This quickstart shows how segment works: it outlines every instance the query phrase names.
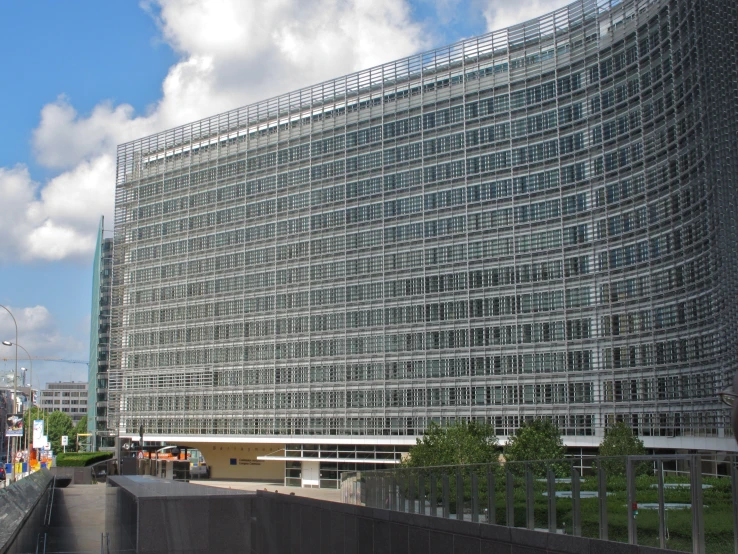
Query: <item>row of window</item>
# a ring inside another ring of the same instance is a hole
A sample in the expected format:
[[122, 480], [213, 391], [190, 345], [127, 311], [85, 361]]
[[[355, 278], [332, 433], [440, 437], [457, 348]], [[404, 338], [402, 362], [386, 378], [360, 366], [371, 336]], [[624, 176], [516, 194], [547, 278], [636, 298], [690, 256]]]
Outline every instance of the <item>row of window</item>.
[[[135, 353], [127, 355], [127, 368], [132, 369], [137, 368], [217, 364], [279, 359], [309, 358], [401, 352], [424, 351], [473, 347], [570, 341], [591, 338], [591, 319], [584, 319], [513, 325], [504, 325], [465, 329], [442, 330], [414, 333], [392, 334], [260, 344], [192, 350], [179, 350]], [[714, 356], [712, 338], [697, 337], [693, 338], [605, 349], [605, 368], [646, 366], [692, 362]]]
[[[129, 346], [141, 347], [162, 344], [172, 344], [219, 340], [229, 340], [280, 335], [391, 325], [443, 321], [460, 321], [474, 318], [516, 314], [547, 312], [567, 308], [590, 306], [590, 288], [575, 288], [566, 291], [566, 305], [564, 301], [564, 290], [544, 291], [514, 296], [446, 302], [388, 308], [353, 311], [231, 323], [220, 323], [203, 327], [191, 325], [186, 328], [173, 329], [132, 334], [128, 340]], [[657, 308], [653, 318], [658, 322], [664, 321], [663, 313], [667, 313], [676, 321], [675, 313], [681, 313], [684, 320], [684, 307], [676, 312], [670, 308]], [[641, 330], [650, 330], [650, 311], [647, 328]], [[697, 307], [692, 309], [697, 315]]]
[[[588, 193], [582, 192], [565, 197], [479, 213], [390, 227], [384, 229], [384, 241], [389, 243], [420, 238], [431, 238], [469, 231], [479, 231], [554, 219], [588, 210]], [[425, 200], [425, 206], [444, 207], [459, 198], [461, 189], [436, 193], [395, 200], [312, 216], [312, 230], [359, 222], [367, 222], [395, 216], [405, 216], [421, 212]], [[654, 225], [681, 212], [679, 193], [595, 222], [596, 239], [615, 236]], [[267, 263], [273, 261], [273, 256], [263, 249], [190, 262], [186, 267], [183, 263], [173, 265], [180, 270], [174, 273], [191, 275], [202, 272], [240, 267], [237, 258], [249, 257], [249, 266], [260, 262]], [[275, 223], [191, 239], [187, 243], [188, 250], [222, 244], [239, 244], [249, 238], [274, 237]], [[354, 248], [375, 245], [383, 243], [381, 230], [346, 235], [346, 248]], [[277, 246], [277, 260], [287, 260], [310, 255], [313, 244], [321, 244], [314, 241], [308, 247], [308, 242]], [[276, 224], [276, 235], [307, 233], [309, 221], [306, 217], [281, 221]], [[158, 236], [160, 229], [171, 223], [140, 228], [138, 232], [139, 238]], [[154, 278], [159, 269], [151, 268], [136, 272], [136, 281], [141, 282]], [[136, 250], [136, 257], [140, 260], [158, 253], [157, 247], [143, 247]], [[684, 231], [686, 245], [693, 243], [695, 235], [694, 225], [687, 225]], [[692, 196], [687, 190], [683, 195], [686, 208]], [[573, 239], [573, 244], [589, 240], [586, 232], [582, 232], [582, 240]], [[161, 245], [161, 251], [172, 249], [170, 244]], [[704, 236], [706, 229], [699, 228], [696, 233]], [[166, 273], [170, 265], [161, 267], [162, 274]], [[682, 231], [676, 230], [675, 235], [681, 237]]]
[[556, 373], [587, 371], [595, 369], [592, 351], [587, 349], [549, 352], [487, 356], [420, 359], [382, 362], [370, 361], [365, 362], [298, 365], [244, 369], [216, 369], [213, 373], [209, 371], [168, 374], [129, 373], [125, 377], [125, 390], [168, 390], [185, 387], [240, 387], [246, 385], [273, 385], [309, 383], [341, 383], [367, 381], [408, 380], [478, 376]]
[[[686, 285], [694, 285], [709, 277], [709, 268], [701, 258], [655, 272], [649, 276], [629, 277], [600, 285], [596, 302], [606, 304], [636, 299], [680, 289]], [[563, 271], [561, 260], [549, 261], [469, 271], [467, 285], [471, 290], [500, 286], [560, 280], [564, 275], [571, 276], [588, 273], [588, 255], [565, 259]], [[133, 312], [129, 323], [139, 326], [221, 317], [240, 316], [244, 313], [275, 310], [275, 296], [242, 299], [138, 311]], [[708, 295], [681, 303], [684, 307], [677, 310], [677, 314], [684, 311], [691, 321], [700, 320], [710, 316], [713, 309], [712, 298]], [[360, 312], [355, 316], [345, 316], [342, 312], [312, 316], [314, 330], [340, 329], [345, 317], [355, 317], [356, 321], [367, 316], [359, 316]], [[422, 321], [424, 307], [387, 308], [386, 325], [389, 321], [406, 322], [410, 320]], [[507, 302], [498, 297], [484, 300], [483, 313], [494, 315], [513, 312], [518, 302]], [[591, 298], [588, 288], [569, 288], [566, 292], [566, 306], [572, 308], [589, 305]], [[451, 285], [458, 286], [464, 282], [460, 274], [450, 274], [429, 282], [434, 289]], [[423, 279], [414, 278], [391, 283], [397, 292], [426, 286]], [[479, 300], [472, 300], [467, 314], [480, 313]], [[665, 320], [664, 328], [674, 323], [672, 312]], [[558, 298], [555, 291], [546, 291], [550, 298]], [[291, 329], [297, 329], [297, 324], [285, 323]], [[529, 294], [521, 294], [519, 298], [534, 298]], [[686, 316], [677, 315], [677, 322], [683, 321]], [[441, 308], [442, 304], [437, 304], [439, 313], [448, 308]]]
[[[467, 289], [466, 273], [435, 275], [413, 280], [387, 281], [383, 285], [372, 283], [349, 285], [327, 289], [318, 289], [276, 294], [277, 309], [327, 305], [349, 302], [460, 290]], [[241, 275], [237, 275], [210, 280], [169, 285], [159, 288], [136, 290], [130, 297], [131, 304], [141, 304], [217, 294], [231, 294], [273, 287], [277, 281], [281, 284], [308, 283], [308, 267], [303, 267]], [[682, 242], [682, 234], [679, 229], [654, 238], [600, 252], [597, 256], [597, 270], [605, 271], [657, 259], [692, 245], [692, 239]], [[539, 231], [528, 236], [502, 238], [470, 243], [468, 247], [469, 260], [492, 258], [527, 252], [547, 250], [562, 247], [562, 231]], [[582, 244], [591, 240], [588, 223], [565, 229], [563, 237], [563, 245]], [[396, 240], [412, 240], [417, 226], [413, 224], [397, 228]], [[579, 262], [581, 258], [574, 258], [574, 265], [580, 274], [587, 270]], [[287, 246], [283, 248], [302, 246], [307, 251], [307, 242]], [[685, 237], [692, 237], [691, 233], [685, 233]]]
[[224, 411], [290, 409], [373, 408], [545, 404], [566, 404], [612, 402], [647, 402], [665, 400], [712, 397], [719, 385], [696, 376], [683, 375], [622, 380], [606, 380], [601, 383], [602, 390], [593, 382], [512, 384], [486, 385], [462, 385], [435, 387], [413, 387], [398, 389], [376, 389], [274, 392], [270, 391], [233, 393], [223, 392], [211, 397], [199, 395], [186, 396], [172, 395], [130, 396], [127, 407], [133, 411], [152, 411], [163, 412], [179, 410], [193, 411], [204, 410]]
[[647, 365], [672, 365], [692, 363], [698, 360], [714, 360], [719, 353], [720, 347], [717, 343], [715, 337], [711, 335], [677, 339], [636, 346], [623, 346], [605, 349], [603, 355], [603, 366], [607, 369], [616, 369], [642, 366]]
[[[452, 425], [458, 422], [473, 420], [491, 424], [498, 436], [511, 436], [524, 421], [540, 418], [540, 414], [520, 415], [509, 415], [481, 414], [469, 417], [468, 412], [463, 414], [400, 416], [372, 416], [318, 415], [290, 417], [280, 414], [252, 417], [179, 413], [173, 416], [157, 416], [147, 412], [134, 412], [125, 421], [125, 433], [136, 435], [142, 425], [145, 433], [167, 434], [248, 435], [328, 436], [335, 435], [376, 436], [419, 435], [432, 422], [442, 425]], [[595, 436], [595, 429], [603, 429], [617, 421], [627, 421], [639, 436], [715, 436], [726, 425], [724, 412], [706, 411], [699, 405], [693, 413], [685, 411], [662, 413], [648, 411], [644, 413], [634, 414], [607, 413], [603, 415], [597, 414], [558, 414], [543, 416], [554, 422], [564, 436]]]
[[[148, 412], [135, 412], [125, 422], [125, 432], [135, 436], [142, 425], [145, 433], [167, 434], [252, 435], [328, 436], [333, 435], [377, 436], [418, 435], [432, 422], [448, 426], [469, 419], [469, 415], [422, 416], [404, 417], [358, 416], [318, 416], [290, 417], [281, 415], [264, 417], [230, 417], [207, 415], [176, 414], [176, 417], [156, 416]], [[562, 414], [551, 417], [564, 435], [595, 435], [594, 423], [600, 417], [593, 414]], [[524, 420], [541, 416], [509, 415], [478, 415], [473, 418], [481, 422], [486, 421], [493, 425], [496, 433], [501, 436], [512, 434]], [[713, 426], [717, 424], [710, 416], [699, 416], [687, 414], [644, 414], [644, 421], [655, 422], [653, 429], [661, 429], [673, 434], [675, 427], [675, 416], [679, 421], [677, 428], [691, 421], [691, 417], [712, 421]]]

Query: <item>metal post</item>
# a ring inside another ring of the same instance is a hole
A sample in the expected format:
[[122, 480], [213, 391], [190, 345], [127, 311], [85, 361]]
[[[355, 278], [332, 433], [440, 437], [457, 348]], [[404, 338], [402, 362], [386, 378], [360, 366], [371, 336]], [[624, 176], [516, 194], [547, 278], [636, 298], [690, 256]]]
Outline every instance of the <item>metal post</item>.
[[691, 459], [691, 481], [692, 521], [692, 532], [693, 554], [705, 554], [705, 543], [702, 494], [702, 480], [701, 455], [694, 455]]
[[435, 474], [430, 474], [430, 515], [436, 518], [437, 514], [437, 478]]
[[475, 471], [471, 475], [471, 518], [472, 522], [477, 523], [479, 522], [479, 513], [478, 490], [478, 477]]
[[526, 527], [531, 530], [535, 528], [534, 511], [534, 494], [533, 475], [527, 462], [525, 465], [526, 493]]
[[406, 499], [405, 488], [406, 484], [406, 480], [404, 475], [400, 474], [398, 481], [399, 484], [398, 489], [399, 511], [404, 513], [406, 510], [406, 505], [405, 501]]
[[412, 472], [408, 472], [407, 481], [407, 492], [408, 512], [414, 515], [415, 511], [415, 477]]
[[487, 471], [487, 524], [495, 524], [496, 520], [495, 477], [493, 471]]
[[515, 527], [514, 508], [514, 477], [510, 471], [506, 471], [506, 512], [507, 526], [511, 527]]
[[662, 549], [666, 548], [665, 529], [666, 529], [665, 522], [665, 500], [664, 485], [663, 464], [663, 460], [657, 460], [658, 496], [658, 508], [659, 530], [659, 545]]
[[450, 512], [449, 489], [449, 477], [445, 472], [442, 476], [442, 518], [449, 518]]
[[598, 481], [599, 518], [600, 529], [599, 536], [600, 540], [608, 540], [607, 497], [607, 480], [605, 471], [601, 464], [602, 464], [601, 460], [597, 471]]
[[572, 510], [572, 532], [574, 536], [581, 536], [582, 532], [581, 525], [580, 479], [579, 471], [573, 464], [571, 468]]
[[457, 468], [456, 475], [456, 520], [463, 520], [464, 516], [464, 496], [463, 477], [460, 468]]
[[382, 473], [380, 480], [381, 493], [381, 498], [379, 498], [380, 506], [381, 508], [389, 510], [391, 506], [390, 503], [390, 478], [386, 473]]
[[[33, 424], [30, 415], [32, 414], [33, 400], [33, 376], [32, 357], [25, 347], [17, 343], [17, 335], [15, 344], [16, 350], [16, 359], [17, 357], [17, 349], [19, 348], [23, 350], [29, 361], [31, 385], [30, 386], [30, 398], [29, 417], [30, 429], [26, 429], [25, 420], [25, 415], [23, 419], [24, 423], [25, 447], [28, 458], [28, 469], [30, 475], [30, 451], [29, 442], [30, 432], [33, 428]], [[23, 381], [21, 389], [25, 387], [25, 371], [24, 374]], [[32, 441], [30, 445], [32, 448]]]
[[734, 455], [729, 459], [732, 488], [732, 511], [734, 526], [734, 548], [735, 554], [738, 554], [738, 469], [735, 464], [738, 464], [738, 456]]
[[425, 508], [425, 481], [423, 473], [421, 472], [418, 478], [418, 491], [419, 509], [419, 513], [423, 515], [426, 513]]
[[549, 532], [554, 533], [556, 532], [556, 489], [555, 474], [550, 468], [547, 473], [547, 482], [548, 504], [548, 528]]
[[635, 482], [635, 476], [634, 465], [631, 456], [626, 456], [626, 483], [627, 491], [628, 539], [629, 544], [637, 545], [637, 537], [636, 516], [637, 506]]

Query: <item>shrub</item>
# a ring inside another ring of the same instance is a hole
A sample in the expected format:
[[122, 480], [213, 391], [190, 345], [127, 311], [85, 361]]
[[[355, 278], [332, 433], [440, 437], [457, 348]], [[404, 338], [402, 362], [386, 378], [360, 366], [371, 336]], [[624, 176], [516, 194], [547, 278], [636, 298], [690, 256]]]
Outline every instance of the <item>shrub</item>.
[[[643, 441], [633, 434], [632, 430], [624, 422], [619, 422], [607, 429], [605, 437], [599, 447], [599, 456], [613, 458], [601, 461], [602, 465], [608, 475], [617, 476], [624, 476], [626, 473], [626, 456], [646, 455], [646, 452]], [[635, 469], [636, 475], [647, 475], [652, 473], [652, 469], [649, 463], [637, 463]]]
[[109, 452], [93, 452], [89, 453], [77, 452], [71, 453], [61, 453], [56, 456], [56, 465], [60, 467], [80, 467], [89, 466], [102, 461], [107, 460], [113, 457], [113, 454]]
[[[555, 424], [547, 419], [534, 419], [523, 423], [510, 438], [508, 443], [504, 450], [504, 456], [508, 462], [537, 462], [529, 464], [530, 470], [539, 477], [545, 477], [548, 469], [552, 469], [558, 477], [568, 477], [569, 471], [567, 464], [548, 462], [564, 459], [566, 450], [561, 437], [561, 432]], [[524, 467], [520, 464], [513, 464], [510, 469], [515, 473], [521, 472]]]
[[435, 423], [431, 423], [422, 436], [416, 440], [416, 444], [410, 448], [409, 455], [405, 465], [411, 467], [421, 467], [450, 465], [483, 464], [497, 461], [499, 453], [494, 429], [489, 425], [472, 421], [459, 423], [449, 426], [441, 426]]

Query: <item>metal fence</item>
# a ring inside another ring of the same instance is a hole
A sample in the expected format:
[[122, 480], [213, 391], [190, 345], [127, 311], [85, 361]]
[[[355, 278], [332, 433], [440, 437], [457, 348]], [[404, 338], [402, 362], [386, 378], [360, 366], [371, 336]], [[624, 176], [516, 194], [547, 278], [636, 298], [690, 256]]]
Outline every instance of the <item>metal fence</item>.
[[709, 458], [698, 455], [674, 455], [576, 458], [526, 462], [501, 462], [492, 464], [413, 468], [403, 467], [384, 470], [344, 473], [341, 486], [344, 502], [397, 511], [482, 523], [502, 525], [664, 548], [698, 554], [715, 553], [738, 554], [738, 457], [732, 453]]

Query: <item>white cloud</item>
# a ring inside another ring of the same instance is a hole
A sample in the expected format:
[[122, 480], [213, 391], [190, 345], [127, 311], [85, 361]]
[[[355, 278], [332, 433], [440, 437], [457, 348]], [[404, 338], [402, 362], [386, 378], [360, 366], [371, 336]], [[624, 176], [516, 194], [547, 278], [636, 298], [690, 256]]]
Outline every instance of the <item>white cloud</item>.
[[487, 27], [488, 31], [495, 31], [521, 23], [540, 16], [572, 3], [572, 0], [518, 0], [514, 1], [506, 0], [492, 0], [484, 10], [484, 16], [487, 22]]
[[148, 131], [141, 122], [134, 119], [134, 110], [132, 106], [125, 104], [114, 106], [108, 101], [98, 104], [87, 117], [81, 117], [69, 102], [68, 98], [62, 95], [54, 103], [48, 104], [42, 108], [40, 124], [33, 132], [33, 144], [37, 162], [51, 169], [70, 169], [93, 156], [112, 153], [118, 143], [129, 139], [132, 132], [139, 130], [143, 132]]
[[0, 198], [4, 199], [0, 207], [0, 262], [20, 261], [25, 262], [34, 260], [51, 261], [73, 258], [88, 261], [94, 248], [96, 232], [100, 216], [111, 217], [114, 186], [115, 164], [112, 155], [104, 154], [79, 163], [75, 168], [52, 179], [43, 188], [31, 179], [27, 169], [21, 166], [10, 169], [0, 168]]
[[[143, 5], [156, 18], [163, 38], [182, 57], [169, 71], [162, 84], [162, 97], [143, 114], [136, 114], [130, 105], [101, 102], [88, 114], [79, 114], [65, 95], [43, 107], [39, 124], [33, 134], [33, 149], [39, 164], [62, 173], [43, 184], [34, 182], [24, 167], [0, 168], [0, 222], [0, 261], [60, 260], [69, 258], [90, 260], [99, 216], [113, 213], [116, 144], [367, 67], [406, 56], [430, 46], [425, 28], [413, 20], [407, 0], [247, 0], [150, 0]], [[489, 27], [495, 29], [529, 19], [565, 4], [562, 0], [494, 0], [483, 9]], [[445, 13], [457, 8], [459, 0], [438, 0], [439, 9]]]
[[[22, 345], [34, 357], [31, 364], [23, 349], [18, 349], [18, 386], [23, 384], [20, 368], [33, 368], [33, 387], [43, 387], [46, 383], [54, 381], [86, 381], [88, 372], [86, 363], [69, 363], [69, 361], [84, 361], [87, 357], [87, 342], [62, 331], [55, 319], [45, 306], [18, 307], [8, 306], [18, 322], [18, 344]], [[15, 372], [15, 348], [2, 345], [0, 349], [0, 386], [13, 386]], [[15, 342], [15, 327], [12, 320], [5, 310], [0, 308], [0, 340]], [[26, 376], [26, 383], [31, 381], [30, 371]], [[67, 362], [54, 361], [61, 359]]]
[[6, 260], [18, 257], [23, 250], [23, 244], [28, 228], [27, 212], [33, 200], [38, 186], [32, 180], [26, 167], [20, 166], [12, 168], [0, 168], [0, 217], [0, 262]]
[[[82, 363], [71, 363], [52, 361], [54, 359], [75, 360], [84, 360], [87, 356], [86, 342], [61, 330], [56, 320], [45, 306], [20, 307], [8, 306], [17, 321], [19, 334], [18, 341], [33, 357], [33, 364], [29, 363], [26, 354], [22, 349], [18, 349], [18, 368], [33, 366], [33, 381], [35, 387], [42, 386], [47, 382], [63, 380], [87, 380], [87, 366]], [[0, 386], [12, 383], [15, 370], [15, 348], [2, 345], [0, 349]], [[0, 309], [0, 340], [15, 342], [15, 327], [12, 320], [5, 310]], [[22, 383], [22, 377], [19, 371], [18, 384]], [[32, 377], [28, 373], [27, 382]], [[52, 360], [41, 360], [48, 357]]]
[[[85, 349], [84, 344], [77, 339], [62, 332], [53, 316], [45, 306], [39, 305], [28, 307], [21, 307], [7, 306], [17, 320], [18, 328], [18, 343], [27, 349], [33, 357], [55, 357], [64, 358], [72, 354], [79, 356]], [[15, 327], [12, 320], [5, 310], [0, 309], [0, 340], [5, 341], [15, 342]], [[15, 348], [2, 345], [0, 352], [0, 356], [5, 362], [9, 358], [15, 359]], [[19, 365], [27, 366], [25, 353], [20, 348], [19, 353]]]
[[410, 10], [406, 2], [389, 0], [348, 0], [274, 0], [269, 2], [229, 0], [191, 0], [185, 1], [159, 0], [158, 22], [165, 39], [184, 59], [171, 68], [163, 84], [163, 98], [156, 108], [157, 129], [166, 128], [233, 108], [414, 53], [427, 46], [421, 26], [411, 20]]
[[164, 40], [181, 55], [180, 61], [171, 67], [162, 85], [162, 98], [144, 114], [136, 115], [131, 105], [101, 102], [88, 114], [80, 114], [64, 95], [42, 108], [39, 126], [33, 131], [33, 151], [39, 164], [62, 173], [43, 185], [33, 181], [24, 167], [0, 168], [0, 222], [0, 261], [33, 260], [90, 259], [99, 215], [112, 215], [114, 198], [115, 148], [117, 144], [281, 93], [417, 52], [427, 46], [421, 26], [413, 21], [405, 0], [271, 0], [267, 2], [256, 0], [152, 0], [143, 4], [157, 20]]

